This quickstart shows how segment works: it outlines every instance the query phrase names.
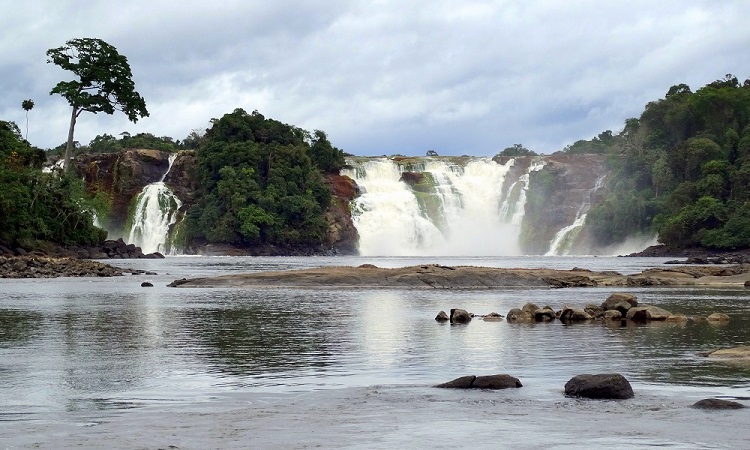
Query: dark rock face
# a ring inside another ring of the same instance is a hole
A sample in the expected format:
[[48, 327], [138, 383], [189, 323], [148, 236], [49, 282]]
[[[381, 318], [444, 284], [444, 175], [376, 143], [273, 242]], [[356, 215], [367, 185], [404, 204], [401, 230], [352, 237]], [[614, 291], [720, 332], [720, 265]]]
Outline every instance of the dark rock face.
[[359, 238], [358, 233], [353, 223], [349, 206], [351, 202], [359, 193], [359, 189], [355, 182], [351, 178], [344, 176], [332, 174], [328, 174], [325, 178], [326, 183], [332, 191], [333, 196], [330, 204], [325, 213], [325, 217], [328, 227], [325, 241], [325, 245], [333, 249], [336, 253], [343, 254], [357, 254], [357, 245]]
[[468, 389], [486, 389], [497, 390], [511, 388], [519, 388], [523, 386], [519, 379], [506, 374], [496, 374], [498, 375], [478, 376], [464, 376], [448, 382], [440, 384], [434, 387], [443, 388]]
[[578, 397], [596, 399], [626, 399], [633, 398], [634, 394], [631, 386], [627, 379], [621, 375], [616, 374], [587, 374], [577, 375], [567, 382], [565, 386], [565, 396]]
[[728, 400], [711, 398], [709, 399], [704, 399], [697, 402], [691, 406], [692, 408], [710, 410], [722, 410], [741, 409], [746, 408], [746, 406], [738, 402]]

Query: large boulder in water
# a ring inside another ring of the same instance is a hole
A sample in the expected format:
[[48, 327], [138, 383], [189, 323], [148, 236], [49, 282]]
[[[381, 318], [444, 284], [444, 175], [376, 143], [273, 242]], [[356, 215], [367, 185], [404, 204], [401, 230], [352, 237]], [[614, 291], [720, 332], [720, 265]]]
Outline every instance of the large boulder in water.
[[468, 323], [472, 318], [471, 314], [465, 310], [455, 308], [457, 309], [451, 309], [450, 314], [450, 323]]
[[[638, 306], [637, 298], [635, 295], [626, 293], [613, 293], [602, 303], [601, 308], [606, 311], [615, 309], [620, 311], [624, 314], [632, 307]], [[623, 302], [628, 305], [622, 305]]]
[[593, 316], [588, 313], [584, 310], [579, 308], [571, 308], [566, 306], [562, 309], [560, 314], [559, 319], [564, 322], [575, 322], [591, 320], [593, 319]]
[[710, 410], [718, 410], [739, 409], [743, 409], [747, 407], [739, 402], [722, 399], [708, 398], [710, 399], [704, 399], [697, 402], [691, 406], [692, 408]]
[[434, 319], [439, 322], [444, 322], [449, 320], [449, 318], [447, 314], [443, 311], [441, 310]]
[[495, 390], [511, 388], [519, 388], [523, 386], [518, 378], [505, 374], [495, 374], [497, 375], [479, 376], [466, 376], [455, 379], [448, 382], [437, 385], [438, 388], [476, 389], [490, 389]]
[[634, 394], [631, 386], [627, 379], [620, 374], [615, 373], [611, 374], [583, 374], [575, 376], [566, 383], [565, 388], [565, 396], [578, 397], [596, 399], [626, 399], [633, 398]]
[[532, 314], [528, 312], [518, 308], [513, 308], [507, 313], [506, 317], [506, 321], [510, 323], [531, 323], [535, 320]]
[[626, 317], [634, 321], [665, 320], [673, 314], [671, 312], [655, 306], [649, 305], [643, 305], [631, 308], [627, 312]]

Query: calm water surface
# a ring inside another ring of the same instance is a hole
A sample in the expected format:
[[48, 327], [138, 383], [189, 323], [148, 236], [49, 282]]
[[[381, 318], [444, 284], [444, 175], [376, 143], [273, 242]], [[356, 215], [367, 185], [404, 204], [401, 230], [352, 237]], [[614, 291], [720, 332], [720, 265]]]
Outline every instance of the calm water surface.
[[[120, 261], [122, 266], [152, 270], [159, 275], [90, 279], [0, 280], [0, 448], [128, 448], [359, 447], [366, 448], [461, 447], [582, 448], [671, 446], [677, 448], [750, 448], [747, 410], [708, 413], [687, 408], [698, 399], [715, 396], [750, 397], [750, 365], [721, 363], [697, 356], [703, 350], [750, 344], [750, 291], [737, 289], [629, 288], [640, 300], [688, 316], [725, 312], [733, 319], [726, 326], [703, 323], [610, 326], [599, 323], [515, 325], [474, 321], [467, 325], [437, 324], [433, 319], [438, 311], [458, 307], [480, 314], [506, 311], [530, 301], [556, 308], [602, 302], [613, 290], [609, 288], [464, 291], [341, 289], [181, 289], [165, 287], [173, 279], [241, 272], [370, 263], [386, 268], [422, 263], [508, 267], [577, 267], [633, 273], [663, 263], [663, 259], [550, 257], [546, 258], [228, 258], [173, 257], [164, 260]], [[633, 383], [636, 399], [618, 402], [597, 402], [568, 399], [561, 395], [565, 382], [576, 374], [620, 371]], [[429, 386], [466, 374], [509, 373], [521, 379], [525, 387], [511, 392], [461, 392], [437, 390]], [[139, 287], [146, 280], [155, 283], [153, 288]]]

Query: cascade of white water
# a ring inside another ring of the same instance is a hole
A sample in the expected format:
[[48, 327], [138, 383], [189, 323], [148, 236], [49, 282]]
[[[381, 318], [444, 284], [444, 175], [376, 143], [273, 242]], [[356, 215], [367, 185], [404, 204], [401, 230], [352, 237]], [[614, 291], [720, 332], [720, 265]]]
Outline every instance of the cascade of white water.
[[425, 160], [422, 170], [429, 185], [413, 191], [406, 183], [400, 181], [402, 169], [390, 159], [381, 158], [368, 161], [344, 173], [355, 179], [364, 193], [354, 201], [353, 220], [360, 236], [359, 250], [362, 255], [518, 255], [518, 227], [501, 216], [502, 187], [513, 162], [501, 165], [489, 159], [474, 160], [461, 167], [442, 160]]
[[167, 254], [174, 254], [177, 250], [167, 245], [170, 226], [176, 222], [178, 209], [182, 206], [180, 201], [169, 188], [164, 181], [176, 158], [176, 153], [169, 156], [169, 166], [160, 181], [147, 185], [137, 197], [131, 227], [127, 235], [126, 241], [140, 247], [144, 253], [160, 252]]
[[583, 201], [579, 207], [574, 222], [558, 231], [551, 241], [549, 251], [544, 255], [548, 256], [561, 255], [567, 255], [573, 242], [585, 223], [587, 213], [591, 206], [591, 197], [594, 192], [602, 187], [606, 175], [603, 175], [595, 181], [593, 188], [586, 192]]

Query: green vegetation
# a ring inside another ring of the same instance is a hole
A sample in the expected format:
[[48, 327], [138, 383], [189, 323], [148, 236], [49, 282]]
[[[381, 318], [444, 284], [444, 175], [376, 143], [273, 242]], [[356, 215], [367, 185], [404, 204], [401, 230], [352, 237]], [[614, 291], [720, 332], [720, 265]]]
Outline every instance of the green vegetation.
[[149, 115], [144, 100], [135, 89], [130, 67], [125, 56], [121, 55], [113, 46], [99, 39], [84, 38], [68, 40], [63, 46], [47, 50], [48, 63], [53, 63], [77, 76], [79, 80], [61, 81], [51, 90], [50, 94], [60, 94], [68, 101], [72, 109], [64, 162], [64, 171], [69, 170], [74, 144], [74, 130], [78, 116], [83, 112], [112, 114], [117, 110], [124, 112], [130, 121], [135, 122], [140, 118]]
[[332, 146], [322, 131], [312, 133], [265, 117], [256, 111], [250, 115], [240, 108], [213, 122], [197, 150], [198, 168], [201, 190], [198, 203], [188, 212], [184, 238], [189, 242], [221, 243], [241, 246], [272, 245], [283, 247], [320, 244], [325, 237], [326, 225], [323, 213], [331, 198], [330, 189], [324, 184], [322, 172], [337, 172], [344, 163], [343, 152]]
[[671, 87], [664, 98], [647, 104], [640, 118], [628, 119], [622, 132], [616, 135], [607, 130], [589, 141], [578, 141], [564, 150], [570, 153], [600, 153], [608, 155], [612, 174], [609, 178], [609, 195], [589, 212], [587, 221], [595, 237], [602, 245], [617, 243], [632, 235], [658, 233], [660, 241], [673, 249], [698, 246], [715, 249], [736, 249], [750, 247], [750, 124], [750, 79], [740, 84], [735, 76], [728, 75], [723, 79], [713, 82], [694, 92], [686, 85], [681, 84]]
[[510, 147], [505, 148], [499, 153], [495, 156], [515, 157], [524, 156], [537, 156], [537, 153], [524, 147], [522, 144], [515, 144]]
[[41, 167], [45, 159], [44, 151], [31, 147], [22, 137], [16, 123], [0, 121], [0, 205], [0, 244], [10, 247], [47, 250], [50, 244], [81, 245], [100, 243], [106, 238], [106, 232], [93, 226], [93, 208], [83, 200], [84, 194], [82, 181], [72, 176], [63, 176], [42, 172]]

